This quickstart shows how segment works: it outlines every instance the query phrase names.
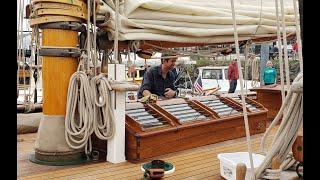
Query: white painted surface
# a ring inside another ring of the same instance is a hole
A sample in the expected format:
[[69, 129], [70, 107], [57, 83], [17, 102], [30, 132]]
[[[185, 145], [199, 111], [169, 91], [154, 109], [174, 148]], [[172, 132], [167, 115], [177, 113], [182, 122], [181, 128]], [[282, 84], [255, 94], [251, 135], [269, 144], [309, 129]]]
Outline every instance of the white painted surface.
[[[120, 163], [126, 161], [125, 158], [125, 92], [121, 92], [117, 91], [118, 92], [112, 92], [111, 94], [112, 102], [111, 106], [114, 111], [115, 119], [115, 132], [114, 137], [109, 140], [108, 139], [107, 148], [107, 156], [106, 158], [108, 162], [115, 163]], [[108, 78], [113, 80], [117, 80], [120, 81], [125, 80], [125, 65], [123, 64], [109, 64], [108, 67]]]

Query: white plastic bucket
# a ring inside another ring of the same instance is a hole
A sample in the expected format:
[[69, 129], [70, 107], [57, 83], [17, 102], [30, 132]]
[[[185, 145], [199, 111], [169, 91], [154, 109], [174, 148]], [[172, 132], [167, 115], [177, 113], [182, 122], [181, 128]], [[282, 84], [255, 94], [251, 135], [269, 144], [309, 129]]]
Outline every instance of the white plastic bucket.
[[[234, 153], [221, 153], [217, 155], [217, 156], [220, 161], [220, 172], [221, 176], [228, 180], [236, 180], [236, 167], [238, 163], [243, 163], [245, 164], [247, 168], [245, 180], [251, 180], [251, 173], [249, 153], [247, 152], [236, 152]], [[258, 154], [252, 153], [253, 163], [254, 169], [255, 169], [260, 166], [260, 165], [263, 161], [265, 157], [265, 156]]]

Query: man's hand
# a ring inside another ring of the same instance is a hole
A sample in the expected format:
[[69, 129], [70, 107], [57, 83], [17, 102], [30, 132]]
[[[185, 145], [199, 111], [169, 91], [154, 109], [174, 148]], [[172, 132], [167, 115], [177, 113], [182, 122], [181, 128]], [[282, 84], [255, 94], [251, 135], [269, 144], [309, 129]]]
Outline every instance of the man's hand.
[[144, 97], [152, 95], [150, 94], [152, 93], [148, 90], [144, 90], [142, 94]]
[[165, 91], [164, 95], [166, 96], [164, 97], [170, 98], [174, 97], [176, 92], [170, 88], [166, 88]]

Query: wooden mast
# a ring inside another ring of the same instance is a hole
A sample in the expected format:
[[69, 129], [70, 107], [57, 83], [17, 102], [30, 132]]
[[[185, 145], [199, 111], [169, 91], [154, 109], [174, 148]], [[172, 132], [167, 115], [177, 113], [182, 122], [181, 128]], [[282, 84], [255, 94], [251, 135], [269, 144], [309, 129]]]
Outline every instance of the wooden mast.
[[[85, 162], [83, 149], [76, 150], [69, 147], [65, 139], [65, 123], [66, 105], [69, 80], [71, 76], [77, 69], [80, 50], [78, 47], [78, 31], [84, 31], [81, 23], [85, 20], [85, 16], [87, 8], [85, 3], [79, 0], [69, 1], [53, 0], [49, 2], [42, 0], [33, 0], [31, 6], [34, 13], [30, 20], [30, 26], [33, 28], [37, 26], [42, 30], [42, 42], [39, 53], [42, 58], [43, 82], [43, 116], [40, 122], [37, 137], [35, 144], [35, 154], [30, 156], [30, 160], [35, 163], [51, 165], [58, 165], [77, 164], [81, 162]], [[53, 13], [49, 13], [53, 10], [62, 14]], [[40, 10], [38, 7], [42, 7]]]
[[[77, 68], [78, 62], [77, 58], [69, 57], [57, 57], [43, 56], [43, 96], [44, 100], [43, 105], [43, 115], [60, 115], [64, 116], [66, 111], [66, 106], [67, 94], [70, 76], [75, 72]], [[43, 46], [66, 47], [75, 47], [78, 43], [78, 35], [76, 31], [65, 30], [57, 29], [43, 29], [43, 34], [42, 40]]]

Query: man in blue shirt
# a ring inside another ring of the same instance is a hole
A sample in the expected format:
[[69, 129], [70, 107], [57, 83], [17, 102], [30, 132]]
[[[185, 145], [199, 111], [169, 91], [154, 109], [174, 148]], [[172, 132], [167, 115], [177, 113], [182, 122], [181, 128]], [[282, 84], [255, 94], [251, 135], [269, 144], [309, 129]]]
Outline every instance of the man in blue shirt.
[[271, 61], [268, 61], [266, 65], [266, 69], [265, 67], [263, 75], [264, 84], [267, 85], [271, 85], [276, 84], [276, 77], [277, 73], [275, 68], [273, 68], [273, 65]]
[[142, 83], [139, 90], [138, 91], [138, 97], [139, 99], [143, 97], [148, 96], [152, 94], [155, 94], [161, 98], [172, 98], [176, 96], [176, 89], [174, 86], [175, 76], [173, 72], [171, 70], [174, 68], [177, 57], [175, 54], [169, 53], [163, 53], [161, 59], [161, 65], [150, 68], [144, 75]]

